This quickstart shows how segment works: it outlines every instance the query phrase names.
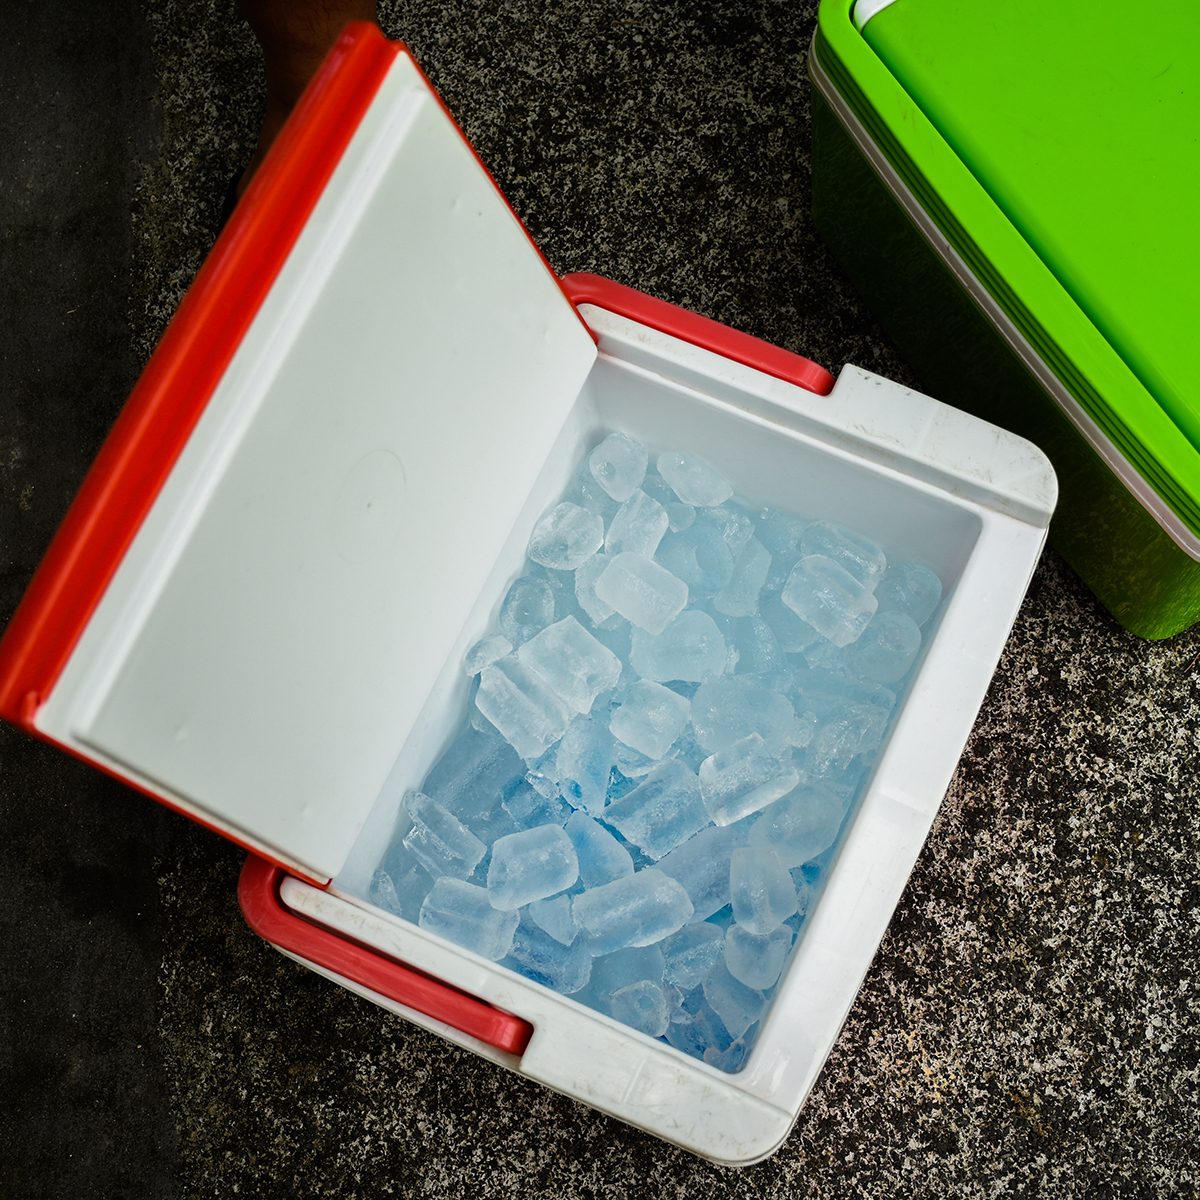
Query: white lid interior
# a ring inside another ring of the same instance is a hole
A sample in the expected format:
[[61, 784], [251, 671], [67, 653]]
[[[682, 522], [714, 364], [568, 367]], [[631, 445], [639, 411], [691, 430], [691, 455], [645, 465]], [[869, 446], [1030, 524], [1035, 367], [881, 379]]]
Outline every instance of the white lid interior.
[[398, 57], [37, 722], [43, 731], [316, 879], [336, 875], [448, 653], [596, 356], [593, 341], [524, 232], [409, 58]]

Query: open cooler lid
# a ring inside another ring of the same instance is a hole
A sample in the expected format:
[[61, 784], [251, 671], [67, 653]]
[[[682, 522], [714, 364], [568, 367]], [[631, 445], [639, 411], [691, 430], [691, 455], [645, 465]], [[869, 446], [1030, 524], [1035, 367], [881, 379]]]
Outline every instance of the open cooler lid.
[[969, 4], [954, 0], [826, 0], [821, 9], [820, 61], [928, 215], [1085, 412], [1193, 532], [1200, 533], [1200, 393], [1195, 366], [1195, 314], [1200, 308], [1200, 242], [1194, 212], [1200, 179], [1195, 130], [1200, 123], [1200, 10], [1192, 5], [1134, 13], [1126, 6], [1089, 0], [1026, 0]]
[[336, 875], [465, 620], [597, 353], [592, 339], [538, 252], [408, 54], [366, 25], [345, 35], [303, 101], [210, 257], [120, 419], [0, 648], [0, 710], [266, 855], [318, 881]]

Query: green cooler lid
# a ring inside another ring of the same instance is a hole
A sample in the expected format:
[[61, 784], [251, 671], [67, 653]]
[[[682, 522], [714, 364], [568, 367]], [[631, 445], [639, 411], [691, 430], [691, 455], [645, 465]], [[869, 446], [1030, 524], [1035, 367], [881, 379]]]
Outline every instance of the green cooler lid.
[[1200, 4], [1134, 10], [1123, 0], [857, 0], [824, 0], [821, 12], [818, 58], [910, 189], [996, 300], [1085, 411], [1193, 532], [1200, 532], [1200, 375], [1196, 362], [1200, 292]]

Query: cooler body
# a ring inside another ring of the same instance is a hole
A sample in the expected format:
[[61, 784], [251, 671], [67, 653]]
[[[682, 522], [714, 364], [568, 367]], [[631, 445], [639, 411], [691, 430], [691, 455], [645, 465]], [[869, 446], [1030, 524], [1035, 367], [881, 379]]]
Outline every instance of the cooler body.
[[[1045, 450], [1056, 467], [1062, 493], [1050, 541], [1113, 615], [1134, 634], [1155, 639], [1168, 637], [1200, 621], [1200, 539], [1194, 504], [1200, 461], [1189, 426], [1158, 402], [1149, 365], [1137, 376], [1114, 334], [1110, 345], [1089, 315], [1084, 282], [1069, 296], [1054, 271], [1017, 229], [1018, 219], [989, 198], [938, 122], [934, 99], [915, 99], [916, 84], [897, 78], [866, 32], [900, 28], [923, 0], [897, 0], [885, 6], [834, 0], [824, 4], [809, 61], [813, 86], [814, 221], [883, 324], [932, 390], [948, 402], [1020, 432]], [[1182, 163], [1178, 180], [1159, 174], [1145, 184], [1148, 195], [1177, 192], [1186, 186]], [[1131, 298], [1127, 320], [1133, 330], [1153, 325], [1159, 315], [1139, 311]], [[1112, 24], [1109, 6], [1074, 5]], [[1185, 237], [1178, 248], [1182, 263], [1195, 262]], [[994, 162], [975, 165], [976, 175], [1001, 172]], [[1098, 149], [1094, 167], [1098, 187], [1106, 174]], [[1049, 225], [1069, 223], [1070, 216], [1052, 212], [1045, 219]], [[1105, 277], [1093, 287], [1119, 291], [1119, 283]], [[1144, 428], [1134, 418], [1153, 415]], [[1037, 46], [1036, 21], [1028, 39]], [[971, 52], [989, 56], [982, 43]]]

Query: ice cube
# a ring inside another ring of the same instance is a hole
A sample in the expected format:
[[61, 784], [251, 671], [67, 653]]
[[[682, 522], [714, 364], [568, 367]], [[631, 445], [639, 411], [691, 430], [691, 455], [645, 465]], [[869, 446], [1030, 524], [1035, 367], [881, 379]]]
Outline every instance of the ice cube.
[[604, 521], [599, 515], [569, 501], [564, 501], [540, 519], [534, 527], [528, 546], [528, 555], [534, 561], [554, 570], [575, 570], [597, 551], [603, 543]]
[[720, 533], [735, 560], [754, 533], [754, 519], [750, 512], [735, 502], [704, 510], [703, 517], [704, 522], [714, 526]]
[[600, 719], [593, 717], [577, 717], [567, 730], [557, 748], [557, 776], [565, 798], [572, 807], [588, 813], [599, 813], [605, 806], [612, 769], [615, 764], [615, 743], [605, 723]]
[[660, 944], [653, 944], [643, 947], [628, 947], [594, 958], [589, 995], [606, 1012], [608, 1000], [615, 991], [632, 983], [645, 980], [662, 985], [664, 972], [664, 956]]
[[869, 704], [850, 703], [842, 706], [817, 727], [810, 742], [798, 756], [798, 762], [809, 777], [814, 779], [844, 771], [856, 757], [873, 753], [882, 743], [888, 720], [888, 710]]
[[657, 459], [658, 472], [684, 503], [695, 506], [710, 507], [720, 505], [732, 495], [732, 487], [711, 464], [699, 456], [676, 451], [662, 454]]
[[718, 592], [731, 582], [734, 569], [733, 554], [717, 526], [705, 521], [698, 521], [681, 532], [668, 534], [662, 539], [657, 552], [658, 561], [686, 584], [691, 596], [706, 597]]
[[610, 998], [608, 1010], [612, 1017], [652, 1037], [659, 1037], [666, 1033], [669, 1022], [669, 1008], [667, 998], [661, 986], [653, 982], [644, 980], [629, 984], [615, 991]]
[[613, 517], [605, 538], [605, 550], [611, 556], [626, 552], [639, 554], [649, 558], [653, 557], [669, 525], [668, 515], [662, 505], [639, 489], [628, 498]]
[[760, 511], [757, 535], [767, 549], [775, 556], [793, 561], [801, 555], [800, 547], [805, 523], [787, 515], [776, 508], [766, 507]]
[[420, 790], [443, 805], [471, 827], [474, 823], [467, 813], [475, 814], [500, 812], [500, 799], [524, 773], [524, 765], [510, 744], [492, 727], [481, 730], [467, 728], [451, 742], [427, 776]]
[[703, 1058], [711, 1052], [715, 1055], [729, 1048], [734, 1041], [720, 1019], [705, 1000], [696, 1012], [688, 1015], [688, 1020], [673, 1020], [666, 1033], [667, 1041], [677, 1049], [696, 1058]]
[[604, 821], [618, 830], [625, 840], [637, 846], [650, 858], [657, 860], [709, 823], [709, 815], [702, 804], [698, 777], [683, 764], [674, 760], [668, 760], [645, 777], [639, 785], [620, 799], [608, 805], [603, 814]]
[[763, 812], [751, 828], [748, 841], [750, 846], [758, 850], [772, 850], [788, 868], [806, 863], [830, 847], [836, 838], [845, 812], [845, 800], [827, 787], [819, 784], [802, 785]]
[[764, 808], [792, 790], [799, 781], [799, 775], [788, 758], [781, 758], [770, 752], [759, 733], [752, 733], [712, 754], [701, 764], [698, 774], [703, 802], [714, 823], [728, 826]]
[[601, 625], [615, 616], [615, 610], [596, 596], [595, 591], [596, 582], [607, 566], [609, 561], [606, 555], [598, 553], [584, 563], [574, 574], [574, 581], [576, 599], [579, 606], [594, 625]]
[[501, 603], [498, 620], [501, 631], [514, 647], [518, 646], [553, 622], [555, 614], [555, 598], [549, 582], [526, 574], [517, 578], [509, 587]]
[[522, 920], [516, 929], [511, 948], [503, 965], [509, 966], [533, 981], [562, 994], [573, 994], [583, 989], [588, 983], [592, 968], [592, 957], [581, 944], [566, 945], [548, 933], [532, 920]]
[[711, 916], [730, 903], [731, 857], [737, 848], [744, 845], [748, 830], [743, 826], [710, 827], [701, 830], [659, 861], [658, 869], [676, 879], [686, 890], [693, 905], [695, 922]]
[[726, 668], [727, 650], [725, 639], [709, 614], [694, 610], [689, 610], [682, 613], [656, 636], [636, 629], [633, 635], [630, 656], [631, 665], [643, 678], [657, 682], [678, 681], [700, 682], [720, 675]]
[[798, 908], [796, 887], [786, 866], [773, 851], [759, 847], [753, 848], [746, 847], [735, 850], [731, 859], [730, 884], [733, 914], [738, 925], [755, 934], [766, 934], [795, 914]]
[[920, 648], [922, 638], [919, 626], [910, 616], [898, 611], [877, 612], [857, 641], [846, 649], [846, 659], [852, 671], [859, 676], [883, 684], [893, 684], [898, 682], [908, 673]]
[[441, 804], [422, 793], [409, 791], [404, 798], [405, 808], [413, 823], [403, 840], [403, 845], [435, 879], [445, 876], [465, 878], [471, 875], [486, 851], [483, 842], [478, 838]]
[[622, 502], [629, 498], [642, 483], [645, 476], [648, 462], [648, 453], [641, 443], [623, 433], [616, 432], [609, 435], [594, 448], [588, 458], [588, 465], [593, 478], [614, 501]]
[[572, 898], [568, 895], [560, 894], [553, 897], [533, 902], [524, 911], [531, 921], [561, 944], [565, 946], [573, 944], [578, 936], [579, 930], [572, 912]]
[[656, 473], [648, 474], [642, 486], [645, 492], [660, 503], [667, 512], [670, 530], [676, 532], [690, 527], [696, 519], [696, 509], [680, 501], [672, 489]]
[[731, 976], [749, 988], [761, 990], [771, 987], [778, 979], [792, 945], [792, 930], [782, 924], [765, 933], [756, 933], [736, 924], [727, 930], [725, 938], [724, 963]]
[[692, 720], [698, 743], [711, 752], [718, 751], [757, 732], [770, 750], [777, 751], [785, 746], [794, 727], [794, 712], [788, 698], [747, 676], [717, 678], [700, 686], [692, 700]]
[[575, 812], [567, 821], [564, 828], [575, 849], [579, 864], [579, 878], [585, 889], [599, 886], [633, 874], [634, 866], [628, 850], [603, 826], [583, 812]]
[[492, 906], [486, 889], [456, 879], [442, 878], [436, 882], [421, 905], [418, 922], [421, 928], [447, 939], [492, 961], [499, 961], [509, 953], [519, 921], [517, 912], [503, 912]]
[[518, 830], [549, 824], [564, 825], [573, 810], [556, 794], [551, 796], [543, 795], [527, 781], [523, 781], [500, 803]]
[[903, 613], [911, 618], [919, 626], [924, 625], [935, 610], [941, 598], [942, 586], [940, 578], [928, 567], [922, 564], [907, 562], [892, 562], [888, 568], [875, 591], [880, 611], [893, 611]]
[[551, 896], [571, 886], [578, 879], [579, 865], [573, 845], [561, 826], [543, 825], [509, 835], [497, 840], [492, 847], [491, 860], [487, 875], [487, 889], [492, 905], [501, 910], [514, 910], [532, 902]]
[[653, 634], [661, 633], [669, 623], [687, 604], [688, 592], [686, 584], [661, 565], [642, 555], [626, 552], [612, 557], [594, 585], [596, 596], [637, 627]]
[[504, 636], [494, 635], [482, 639], [474, 644], [465, 656], [464, 663], [465, 672], [470, 676], [477, 675], [485, 668], [512, 651], [513, 646]]
[[777, 638], [782, 649], [789, 653], [801, 652], [822, 640], [822, 635], [784, 603], [778, 591], [767, 591], [760, 596], [760, 614]]
[[815, 522], [805, 528], [801, 537], [802, 556], [821, 556], [831, 559], [850, 574], [867, 590], [873, 592], [883, 575], [887, 565], [886, 555], [878, 545], [863, 535], [828, 522]]
[[726, 633], [726, 639], [738, 653], [734, 673], [741, 675], [755, 675], [764, 686], [775, 688], [790, 681], [791, 672], [786, 656], [773, 630], [761, 617], [753, 616], [730, 621]]
[[753, 1039], [744, 1035], [723, 1049], [711, 1045], [704, 1051], [703, 1058], [705, 1063], [727, 1073], [736, 1073], [743, 1068], [749, 1055]]
[[733, 1040], [740, 1037], [760, 1018], [765, 1008], [766, 1000], [762, 993], [745, 985], [731, 974], [723, 961], [714, 967], [704, 982], [703, 989], [704, 996]]
[[520, 663], [540, 677], [568, 707], [581, 714], [589, 712], [597, 695], [612, 688], [619, 678], [621, 665], [617, 657], [591, 634], [573, 617], [568, 617], [548, 627], [525, 643], [517, 653]]
[[760, 594], [765, 583], [771, 564], [771, 555], [757, 538], [751, 537], [743, 546], [734, 562], [730, 582], [713, 598], [713, 607], [718, 611], [731, 616], [749, 617], [757, 614]]
[[541, 676], [513, 654], [484, 669], [474, 703], [480, 713], [508, 740], [519, 755], [528, 760], [536, 759], [564, 733], [572, 717], [571, 709]]
[[878, 601], [869, 589], [835, 561], [823, 555], [812, 555], [800, 559], [792, 571], [781, 595], [783, 603], [837, 647], [845, 646], [858, 639], [876, 610]]
[[589, 946], [594, 954], [607, 954], [626, 947], [639, 947], [651, 945], [674, 933], [686, 923], [692, 914], [692, 906], [686, 892], [678, 882], [654, 868], [646, 868], [602, 886], [587, 890], [574, 899], [573, 914], [589, 940]]
[[415, 922], [418, 917], [421, 903], [433, 884], [433, 880], [422, 867], [415, 863], [396, 875], [384, 870], [377, 870], [373, 875], [368, 894], [372, 903], [389, 912]]
[[662, 758], [687, 724], [691, 706], [688, 700], [658, 683], [646, 680], [640, 680], [630, 686], [621, 705], [613, 714], [610, 721], [611, 731], [621, 742], [652, 758]]
[[700, 986], [711, 970], [724, 954], [724, 934], [720, 927], [701, 921], [687, 925], [661, 943], [664, 959], [664, 979], [685, 992]]

